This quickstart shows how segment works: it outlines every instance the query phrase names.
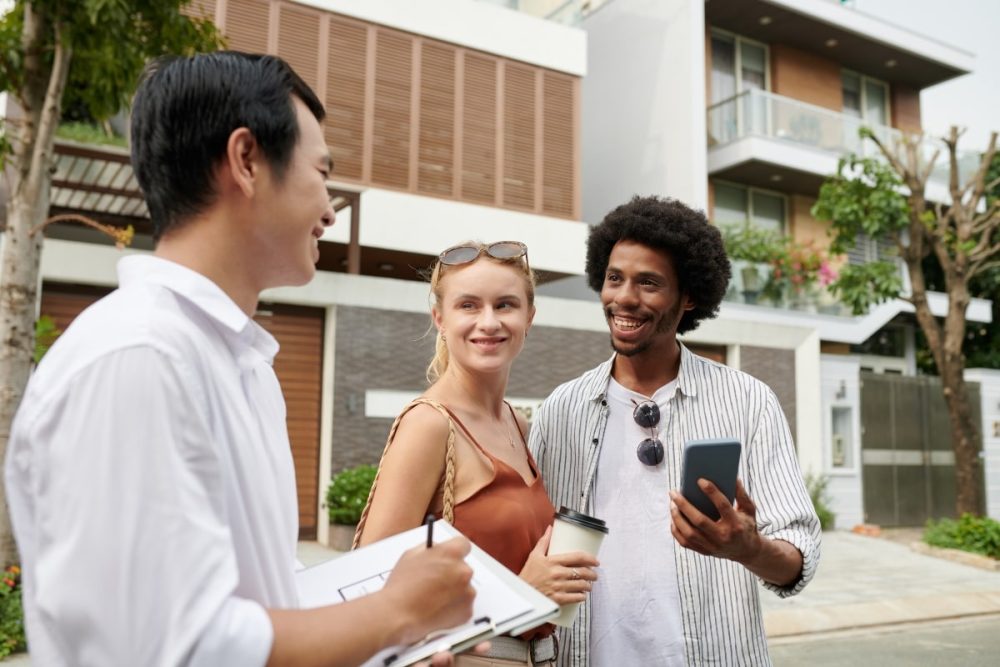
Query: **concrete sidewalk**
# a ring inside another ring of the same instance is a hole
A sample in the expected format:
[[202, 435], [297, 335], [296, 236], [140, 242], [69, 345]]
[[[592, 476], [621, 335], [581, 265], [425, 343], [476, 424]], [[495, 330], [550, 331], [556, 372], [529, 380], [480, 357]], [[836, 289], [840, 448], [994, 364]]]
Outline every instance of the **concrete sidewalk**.
[[761, 595], [767, 633], [770, 639], [793, 638], [797, 636], [887, 625], [1000, 613], [1000, 572], [994, 572], [914, 552], [908, 546], [884, 539], [835, 531], [824, 533], [820, 566], [814, 579], [800, 595], [783, 600], [764, 590]]
[[[990, 571], [914, 552], [907, 545], [880, 538], [866, 537], [844, 532], [824, 532], [821, 561], [817, 575], [802, 594], [783, 600], [762, 589], [761, 597], [769, 640], [778, 643], [855, 629], [885, 627], [899, 624], [987, 615], [1000, 613], [1000, 571]], [[314, 542], [300, 542], [297, 556], [307, 566], [322, 562], [340, 554]], [[5, 667], [28, 667], [31, 663], [29, 656], [22, 654], [3, 661]]]
[[[768, 637], [773, 641], [793, 641], [798, 638], [855, 629], [993, 614], [1000, 614], [1000, 571], [990, 571], [915, 552], [909, 546], [909, 540], [920, 535], [920, 530], [902, 531], [902, 542], [838, 531], [824, 533], [820, 566], [814, 579], [802, 594], [784, 600], [762, 589], [761, 597]], [[324, 561], [340, 554], [313, 542], [301, 542], [298, 551], [299, 558], [306, 566]]]

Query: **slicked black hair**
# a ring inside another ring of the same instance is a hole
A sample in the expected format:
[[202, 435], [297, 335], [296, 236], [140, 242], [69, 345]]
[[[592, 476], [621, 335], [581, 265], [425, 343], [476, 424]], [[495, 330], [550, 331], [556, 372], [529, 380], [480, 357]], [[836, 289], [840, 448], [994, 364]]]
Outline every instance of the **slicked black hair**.
[[299, 98], [320, 122], [326, 114], [317, 96], [286, 62], [275, 56], [221, 51], [185, 57], [164, 57], [151, 62], [144, 71], [132, 104], [131, 129], [131, 159], [136, 178], [145, 196], [154, 228], [154, 238], [158, 239], [168, 230], [203, 210], [215, 196], [214, 169], [224, 156], [230, 135], [238, 128], [245, 127], [253, 134], [265, 158], [280, 181], [289, 163], [300, 133], [291, 96]]
[[602, 222], [591, 229], [588, 239], [586, 263], [586, 271], [589, 287], [598, 292], [602, 290], [612, 248], [620, 241], [632, 241], [668, 254], [676, 271], [681, 294], [686, 294], [694, 304], [694, 309], [685, 312], [677, 327], [677, 332], [682, 334], [695, 329], [703, 319], [715, 317], [730, 280], [731, 268], [719, 230], [709, 223], [703, 212], [693, 209], [674, 199], [653, 196], [641, 197], [637, 195], [629, 202], [619, 206], [605, 216]]

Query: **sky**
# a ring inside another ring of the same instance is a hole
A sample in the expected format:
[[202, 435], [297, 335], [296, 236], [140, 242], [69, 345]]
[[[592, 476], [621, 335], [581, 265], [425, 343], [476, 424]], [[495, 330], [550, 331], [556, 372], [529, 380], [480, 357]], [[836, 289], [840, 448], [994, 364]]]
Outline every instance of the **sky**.
[[985, 151], [991, 130], [1000, 132], [1000, 2], [995, 0], [861, 0], [854, 0], [853, 8], [891, 22], [898, 26], [973, 53], [976, 57], [973, 72], [926, 89], [921, 94], [922, 122], [925, 132], [943, 136], [952, 124], [967, 128], [958, 146], [966, 150]]

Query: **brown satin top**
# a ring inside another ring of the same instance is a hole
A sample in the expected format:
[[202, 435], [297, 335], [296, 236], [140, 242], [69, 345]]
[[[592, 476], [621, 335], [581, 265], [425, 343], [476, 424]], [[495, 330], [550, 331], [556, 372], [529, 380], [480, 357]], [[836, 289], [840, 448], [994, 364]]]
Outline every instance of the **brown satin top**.
[[[454, 505], [454, 526], [474, 543], [514, 573], [520, 572], [533, 548], [553, 521], [554, 511], [522, 433], [518, 430], [534, 479], [527, 485], [519, 472], [494, 456], [478, 442], [452, 411], [447, 411], [469, 440], [492, 464], [494, 472], [492, 480], [467, 499]], [[546, 624], [523, 635], [524, 640], [552, 634], [554, 626]], [[513, 415], [513, 408], [507, 404]]]

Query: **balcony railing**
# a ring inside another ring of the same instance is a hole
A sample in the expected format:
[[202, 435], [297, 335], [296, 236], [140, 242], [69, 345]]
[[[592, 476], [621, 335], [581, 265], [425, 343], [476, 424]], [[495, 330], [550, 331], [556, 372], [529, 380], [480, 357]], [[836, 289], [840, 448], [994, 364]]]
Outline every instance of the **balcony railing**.
[[820, 313], [832, 315], [847, 316], [851, 314], [848, 308], [837, 300], [827, 288], [817, 283], [810, 284], [800, 289], [785, 286], [777, 290], [769, 287], [773, 267], [765, 263], [755, 263], [740, 259], [731, 259], [732, 275], [724, 300], [728, 302], [770, 307], [807, 313]]
[[[874, 142], [860, 139], [859, 131], [862, 126], [870, 127], [875, 136], [888, 147], [903, 137], [901, 131], [882, 125], [872, 125], [854, 117], [761, 90], [749, 90], [711, 106], [708, 110], [708, 139], [710, 147], [722, 145], [747, 137], [762, 137], [822, 151], [837, 157], [849, 153], [865, 156], [882, 157]], [[946, 151], [941, 142], [925, 140], [921, 146], [922, 159], [928, 160], [936, 149], [941, 151], [928, 182], [947, 187], [949, 169]], [[959, 151], [959, 172], [963, 181], [975, 171], [979, 161], [979, 153]]]
[[480, 0], [525, 13], [561, 24], [573, 26], [579, 26], [585, 16], [610, 0]]

